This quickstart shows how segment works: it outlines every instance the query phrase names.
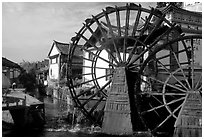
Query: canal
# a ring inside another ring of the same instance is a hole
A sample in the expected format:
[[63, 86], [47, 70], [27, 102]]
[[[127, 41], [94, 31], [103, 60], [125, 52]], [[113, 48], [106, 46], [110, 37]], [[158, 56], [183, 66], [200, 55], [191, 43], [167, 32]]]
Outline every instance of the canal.
[[[36, 95], [35, 95], [40, 101], [44, 102], [45, 106], [45, 113], [46, 121], [45, 125], [41, 128], [25, 128], [23, 129], [19, 128], [15, 128], [11, 125], [5, 125], [8, 127], [4, 128], [2, 126], [2, 136], [5, 137], [109, 137], [112, 135], [107, 135], [100, 132], [100, 128], [97, 130], [91, 126], [84, 126], [75, 124], [75, 122], [73, 125], [73, 121], [70, 122], [67, 117], [68, 113], [68, 109], [67, 102], [62, 100], [57, 99], [49, 96], [41, 96], [38, 94]], [[143, 135], [143, 133], [139, 135], [133, 135], [136, 136], [150, 136], [145, 133]]]
[[45, 105], [45, 109], [46, 123], [42, 128], [31, 128], [33, 129], [27, 128], [21, 129], [12, 127], [12, 126], [6, 128], [2, 128], [2, 136], [5, 137], [80, 137], [93, 136], [91, 137], [98, 136], [107, 136], [107, 135], [97, 132], [97, 133], [92, 130], [91, 131], [91, 127], [85, 126], [84, 127], [80, 125], [80, 127], [75, 124], [72, 124], [73, 122], [68, 121], [67, 118], [68, 111], [67, 102], [53, 98], [49, 96], [42, 96], [37, 98], [39, 98], [39, 100], [43, 101]]

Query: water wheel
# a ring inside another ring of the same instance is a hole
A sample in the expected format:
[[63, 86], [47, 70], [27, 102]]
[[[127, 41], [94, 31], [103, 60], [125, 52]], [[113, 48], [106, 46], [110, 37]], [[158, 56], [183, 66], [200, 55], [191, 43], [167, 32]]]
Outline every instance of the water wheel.
[[[194, 36], [190, 36], [180, 37], [169, 42], [163, 45], [156, 48], [154, 52], [151, 53], [144, 63], [142, 68], [140, 68], [140, 71], [143, 87], [140, 94], [138, 96], [140, 103], [139, 108], [140, 114], [143, 118], [147, 127], [151, 130], [153, 134], [157, 135], [166, 133], [168, 136], [172, 136], [175, 127], [177, 127], [178, 123], [182, 118], [183, 122], [183, 125], [179, 125], [180, 127], [185, 126], [186, 129], [194, 128], [198, 131], [201, 130], [201, 112], [202, 110], [201, 105], [202, 95], [201, 97], [202, 83], [202, 50], [200, 50], [202, 45], [202, 36], [196, 35]], [[157, 70], [157, 74], [152, 74], [151, 66], [153, 63]], [[192, 134], [192, 131], [185, 131], [186, 135]]]
[[[68, 78], [68, 84], [71, 94], [76, 106], [82, 111], [85, 116], [95, 123], [99, 123], [103, 117], [103, 112], [108, 94], [110, 88], [112, 84], [112, 78], [117, 68], [124, 67], [129, 74], [130, 75], [127, 80], [133, 83], [129, 83], [130, 88], [134, 88], [135, 81], [140, 83], [135, 75], [131, 80], [131, 75], [137, 74], [143, 63], [150, 53], [152, 53], [157, 46], [172, 39], [172, 33], [176, 34], [176, 37], [180, 36], [180, 29], [174, 24], [170, 23], [160, 11], [156, 9], [147, 9], [140, 7], [142, 6], [131, 3], [125, 6], [117, 7], [107, 7], [100, 13], [85, 20], [85, 22], [80, 30], [76, 34], [76, 36], [72, 38], [72, 46], [70, 50], [68, 69], [69, 69]], [[75, 71], [76, 67], [82, 70]], [[81, 51], [81, 54], [78, 52]]]

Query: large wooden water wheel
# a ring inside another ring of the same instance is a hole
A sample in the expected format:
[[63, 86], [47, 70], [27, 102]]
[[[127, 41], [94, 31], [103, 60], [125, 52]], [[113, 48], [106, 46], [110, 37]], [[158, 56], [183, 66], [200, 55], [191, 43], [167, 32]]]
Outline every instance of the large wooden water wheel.
[[[196, 35], [194, 36], [187, 36], [178, 38], [171, 41], [161, 46], [157, 47], [153, 53], [151, 53], [144, 63], [142, 68], [140, 70], [141, 79], [143, 88], [139, 88], [141, 93], [138, 96], [140, 103], [139, 108], [140, 114], [143, 118], [147, 127], [151, 130], [153, 134], [163, 134], [160, 132], [166, 132], [169, 136], [173, 135], [174, 128], [180, 127], [184, 128], [186, 136], [191, 136], [193, 131], [188, 131], [185, 129], [190, 129], [193, 128], [198, 134], [193, 136], [201, 136], [202, 116], [202, 110], [201, 105], [202, 97], [201, 93], [202, 87], [202, 52], [201, 48], [202, 44], [202, 36]], [[157, 74], [153, 74], [150, 67], [153, 63], [157, 70]]]
[[[160, 11], [156, 9], [146, 9], [141, 7], [141, 5], [136, 5], [132, 3], [119, 7], [107, 7], [100, 13], [85, 20], [85, 22], [80, 30], [76, 34], [76, 36], [72, 38], [72, 46], [70, 50], [68, 69], [69, 69], [68, 78], [68, 84], [71, 94], [76, 106], [82, 111], [84, 115], [94, 123], [100, 123], [103, 117], [103, 112], [110, 88], [112, 84], [112, 78], [114, 73], [116, 73], [118, 68], [125, 68], [127, 75], [127, 83], [130, 89], [129, 94], [134, 97], [130, 98], [136, 99], [137, 93], [140, 93], [139, 96], [144, 93], [137, 92], [137, 90], [141, 91], [143, 89], [139, 89], [142, 85], [139, 73], [140, 69], [149, 55], [152, 55], [156, 48], [162, 44], [171, 40], [175, 37], [181, 36], [180, 29], [174, 24], [170, 23]], [[155, 70], [153, 74], [157, 74], [156, 67]], [[76, 72], [76, 69], [82, 68]], [[148, 119], [149, 118], [142, 115], [143, 117]], [[165, 109], [169, 109], [168, 107], [164, 107]], [[144, 94], [142, 97], [146, 97]], [[162, 104], [164, 103], [161, 99]], [[148, 81], [146, 79], [142, 79]]]

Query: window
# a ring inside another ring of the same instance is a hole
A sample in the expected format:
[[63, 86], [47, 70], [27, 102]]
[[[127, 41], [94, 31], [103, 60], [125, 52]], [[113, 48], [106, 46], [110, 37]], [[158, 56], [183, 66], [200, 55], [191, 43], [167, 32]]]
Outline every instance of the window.
[[10, 71], [10, 77], [11, 79], [14, 78], [14, 73], [12, 68]]
[[56, 58], [52, 58], [51, 60], [51, 64], [56, 64], [58, 62], [57, 57]]
[[94, 56], [92, 53], [89, 53], [89, 59], [92, 60], [93, 60]]
[[50, 74], [52, 77], [52, 69], [50, 69]]

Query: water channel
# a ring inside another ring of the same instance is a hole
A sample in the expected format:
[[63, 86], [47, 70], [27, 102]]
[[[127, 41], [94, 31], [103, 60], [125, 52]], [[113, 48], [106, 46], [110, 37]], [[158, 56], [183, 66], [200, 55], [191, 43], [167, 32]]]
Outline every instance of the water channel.
[[[2, 136], [5, 137], [88, 137], [86, 136], [95, 137], [109, 137], [112, 135], [107, 135], [100, 132], [100, 128], [97, 132], [92, 126], [87, 126], [77, 125], [76, 123], [68, 121], [67, 119], [68, 111], [67, 102], [48, 96], [39, 96], [39, 93], [37, 98], [41, 101], [44, 102], [45, 106], [45, 113], [46, 121], [45, 125], [41, 128], [31, 128], [33, 129], [27, 128], [22, 129], [20, 128], [12, 128], [12, 126], [9, 128], [2, 128]], [[146, 136], [145, 134], [141, 136]]]
[[33, 129], [25, 128], [27, 129], [12, 128], [6, 129], [2, 128], [2, 136], [5, 137], [83, 137], [90, 136], [94, 137], [99, 136], [107, 136], [107, 135], [97, 132], [98, 133], [94, 132], [93, 131], [91, 126], [87, 127], [79, 125], [81, 127], [77, 126], [74, 122], [71, 122], [71, 123], [67, 121], [67, 112], [68, 114], [67, 106], [67, 102], [53, 98], [49, 96], [42, 96], [37, 98], [39, 98], [39, 100], [43, 101], [45, 105], [45, 109], [46, 123], [43, 128], [31, 128]]

